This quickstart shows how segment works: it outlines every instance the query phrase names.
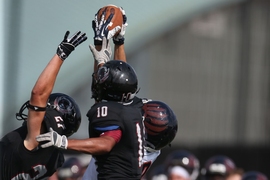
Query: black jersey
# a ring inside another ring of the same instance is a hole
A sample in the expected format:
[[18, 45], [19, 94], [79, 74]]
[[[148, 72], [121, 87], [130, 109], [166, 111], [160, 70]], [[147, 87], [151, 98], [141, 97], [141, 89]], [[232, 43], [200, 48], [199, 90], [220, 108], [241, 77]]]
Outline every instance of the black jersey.
[[143, 146], [144, 141], [143, 139], [144, 133], [142, 121], [142, 116], [140, 108], [135, 107], [131, 105], [124, 105], [120, 103], [110, 101], [108, 102], [103, 102], [97, 103], [93, 105], [87, 114], [89, 121], [89, 137], [98, 137], [104, 132], [112, 130], [119, 129], [122, 131], [122, 135], [121, 139], [112, 149], [108, 154], [101, 155], [95, 156], [97, 167], [98, 175], [98, 179], [141, 179], [142, 168]]
[[2, 138], [0, 142], [1, 160], [0, 164], [1, 169], [0, 180], [13, 180], [34, 179], [38, 180], [43, 179], [52, 175], [56, 170], [56, 169], [62, 165], [64, 161], [64, 157], [61, 151], [54, 147], [44, 148], [37, 149], [30, 151], [26, 149], [23, 143], [27, 133], [27, 126], [23, 125], [23, 126], [9, 133]]

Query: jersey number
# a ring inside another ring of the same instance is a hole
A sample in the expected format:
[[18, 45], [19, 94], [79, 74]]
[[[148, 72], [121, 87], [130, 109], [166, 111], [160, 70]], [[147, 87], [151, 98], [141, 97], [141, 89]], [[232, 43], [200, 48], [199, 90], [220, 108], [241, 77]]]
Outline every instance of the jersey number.
[[55, 116], [55, 120], [57, 124], [58, 129], [59, 128], [66, 129], [66, 128], [63, 122], [64, 122], [64, 121], [61, 116]]
[[106, 117], [108, 113], [108, 107], [106, 106], [101, 106], [103, 107], [98, 107], [97, 110], [97, 117]]
[[47, 168], [43, 165], [36, 165], [38, 166], [34, 166], [31, 173], [21, 173], [12, 178], [12, 180], [22, 180], [20, 179], [34, 180], [39, 178], [45, 174], [46, 174], [47, 170]]

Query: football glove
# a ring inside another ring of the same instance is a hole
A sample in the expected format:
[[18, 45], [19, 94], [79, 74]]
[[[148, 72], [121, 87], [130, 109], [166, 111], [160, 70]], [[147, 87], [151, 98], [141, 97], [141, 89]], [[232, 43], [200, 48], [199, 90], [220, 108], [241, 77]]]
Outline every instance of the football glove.
[[70, 32], [68, 31], [67, 30], [63, 40], [59, 45], [56, 52], [59, 57], [63, 60], [65, 60], [75, 48], [76, 47], [87, 39], [87, 37], [85, 33], [81, 33], [81, 31], [78, 31], [73, 35], [69, 38], [68, 37]]
[[92, 22], [92, 27], [94, 31], [94, 45], [102, 45], [102, 40], [104, 36], [107, 40], [108, 40], [112, 38], [116, 33], [116, 32], [120, 30], [122, 28], [119, 26], [117, 26], [111, 30], [108, 29], [108, 27], [114, 14], [111, 13], [107, 20], [105, 20], [106, 11], [105, 9], [102, 13], [102, 15], [100, 21], [98, 21], [98, 14], [95, 14], [95, 18]]
[[127, 26], [128, 26], [127, 21], [127, 17], [123, 8], [121, 6], [120, 9], [123, 15], [123, 22], [120, 33], [115, 37], [113, 37], [113, 40], [114, 44], [119, 45], [125, 44], [124, 43], [125, 38], [124, 37]]
[[111, 58], [112, 52], [110, 44], [108, 40], [104, 37], [103, 38], [102, 43], [102, 47], [100, 51], [97, 51], [95, 47], [94, 46], [90, 44], [89, 47], [93, 55], [95, 62], [96, 60], [97, 65], [99, 65], [103, 63], [104, 64], [110, 60]]
[[63, 149], [67, 149], [68, 141], [66, 136], [64, 135], [60, 135], [51, 128], [50, 127], [50, 132], [43, 134], [38, 135], [36, 138], [36, 139], [38, 142], [42, 142], [41, 146], [42, 148], [46, 148], [51, 146], [55, 146], [55, 147]]

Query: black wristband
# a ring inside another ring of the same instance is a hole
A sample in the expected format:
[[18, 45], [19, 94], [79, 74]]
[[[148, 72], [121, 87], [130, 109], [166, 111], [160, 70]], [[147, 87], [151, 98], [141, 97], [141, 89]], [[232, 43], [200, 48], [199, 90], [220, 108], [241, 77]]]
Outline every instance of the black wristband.
[[118, 41], [114, 39], [113, 40], [114, 44], [116, 45], [120, 45], [124, 44], [124, 42], [125, 38], [121, 38], [123, 39], [119, 39]]
[[46, 111], [46, 108], [48, 107], [44, 107], [34, 106], [29, 103], [29, 100], [28, 103], [27, 102], [26, 107], [35, 111]]

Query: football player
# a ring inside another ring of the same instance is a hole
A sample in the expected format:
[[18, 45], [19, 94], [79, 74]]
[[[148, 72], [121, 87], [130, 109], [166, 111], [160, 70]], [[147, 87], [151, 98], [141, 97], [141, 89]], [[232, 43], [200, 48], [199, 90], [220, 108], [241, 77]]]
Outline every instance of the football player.
[[[166, 104], [160, 101], [154, 101], [150, 100], [140, 99], [136, 97], [131, 105], [137, 108], [142, 111], [143, 116], [143, 120], [145, 128], [145, 136], [144, 155], [142, 159], [142, 171], [141, 178], [143, 178], [146, 173], [149, 169], [153, 163], [160, 154], [162, 148], [170, 144], [174, 138], [176, 134], [178, 126], [176, 117], [174, 113], [170, 107]], [[84, 180], [97, 180], [97, 174], [95, 162], [95, 158], [92, 158], [88, 167], [82, 178]], [[141, 102], [145, 103], [142, 106]]]
[[[158, 156], [160, 155], [161, 149], [168, 145], [172, 142], [176, 135], [178, 128], [178, 123], [175, 115], [173, 111], [166, 103], [159, 101], [149, 101], [143, 104], [142, 111], [145, 130], [145, 142], [144, 151], [145, 153], [143, 159], [143, 167], [142, 177], [144, 176]], [[143, 100], [144, 103], [144, 99]]]
[[98, 103], [95, 103], [88, 112], [87, 116], [89, 120], [89, 138], [85, 139], [68, 139], [64, 136], [60, 135], [54, 131], [38, 136], [37, 141], [46, 143], [40, 146], [44, 148], [54, 146], [64, 149], [68, 149], [91, 154], [95, 158], [97, 167], [98, 179], [141, 179], [142, 164], [144, 137], [144, 131], [141, 112], [135, 107], [130, 105], [133, 101], [133, 99], [138, 90], [138, 82], [136, 73], [130, 65], [123, 61], [116, 60], [112, 60], [107, 62], [94, 73], [92, 89], [93, 97]]
[[178, 166], [183, 168], [187, 171], [189, 175], [191, 180], [196, 180], [198, 177], [200, 169], [200, 164], [198, 158], [192, 153], [186, 150], [178, 150], [174, 151], [167, 156], [165, 160], [166, 171], [168, 172], [171, 168], [176, 167]]
[[[56, 80], [57, 75], [61, 67], [65, 60], [76, 47], [87, 39], [85, 33], [78, 32], [69, 38], [69, 31], [67, 31], [63, 40], [58, 47], [56, 53], [49, 62], [37, 80], [32, 90], [30, 100], [23, 104], [20, 110], [16, 115], [18, 120], [23, 120], [22, 126], [7, 134], [0, 140], [0, 153], [1, 157], [0, 166], [0, 180], [23, 179], [44, 179], [50, 176], [55, 172], [57, 168], [61, 166], [64, 160], [64, 157], [60, 150], [53, 147], [45, 149], [40, 149], [36, 140], [37, 135], [47, 132], [52, 129], [62, 135], [69, 136], [76, 132], [79, 127], [81, 121], [81, 117], [79, 108], [75, 101], [68, 95], [60, 93], [55, 93], [51, 94]], [[28, 108], [28, 114], [23, 112]]]
[[[152, 164], [160, 154], [160, 150], [171, 143], [175, 136], [178, 128], [177, 124], [177, 120], [175, 115], [171, 108], [166, 104], [162, 102], [158, 101], [152, 101], [149, 99], [139, 98], [135, 96], [131, 104], [131, 105], [137, 108], [142, 112], [145, 129], [145, 138], [146, 144], [144, 147], [143, 165], [141, 179], [149, 169]], [[124, 39], [125, 32], [127, 25], [127, 19], [124, 11], [121, 7], [124, 21], [119, 35], [115, 37], [113, 37], [115, 30], [108, 31], [107, 26], [110, 22], [111, 15], [106, 22], [98, 22], [96, 17], [93, 22], [94, 38], [94, 43], [95, 47], [90, 44], [90, 49], [94, 57], [95, 62], [94, 71], [101, 67], [104, 63], [109, 62], [111, 57], [112, 53], [109, 41], [112, 37], [114, 45], [114, 59], [120, 60], [126, 62], [126, 56], [124, 48]], [[93, 180], [96, 179], [96, 173], [95, 160], [96, 159], [92, 158], [88, 167], [82, 179], [89, 179]], [[92, 98], [97, 96], [94, 88], [96, 84], [92, 84]], [[104, 32], [105, 36], [102, 36], [100, 32]]]
[[59, 135], [58, 133], [52, 130], [48, 133], [37, 136], [37, 141], [46, 143], [40, 146], [44, 148], [52, 146], [55, 146], [59, 148], [73, 150], [90, 154], [95, 157], [98, 174], [98, 179], [140, 179], [142, 169], [143, 146], [144, 142], [143, 135], [143, 126], [141, 112], [136, 108], [130, 105], [137, 91], [138, 82], [136, 73], [130, 65], [122, 61], [112, 60], [106, 63], [97, 71], [95, 80], [96, 82], [93, 88], [96, 94], [95, 99], [99, 103], [95, 103], [88, 112], [87, 116], [89, 120], [89, 138], [85, 139], [68, 139], [64, 136]]
[[236, 168], [234, 161], [230, 158], [224, 155], [216, 155], [211, 157], [206, 161], [206, 162], [204, 166], [201, 171], [201, 175], [203, 180], [225, 180], [228, 175], [231, 171], [235, 170]]

